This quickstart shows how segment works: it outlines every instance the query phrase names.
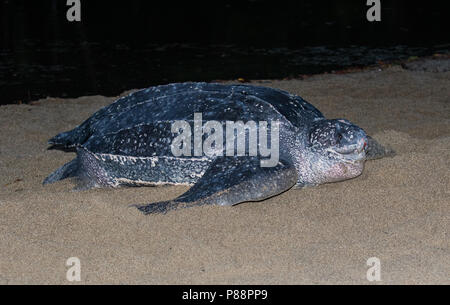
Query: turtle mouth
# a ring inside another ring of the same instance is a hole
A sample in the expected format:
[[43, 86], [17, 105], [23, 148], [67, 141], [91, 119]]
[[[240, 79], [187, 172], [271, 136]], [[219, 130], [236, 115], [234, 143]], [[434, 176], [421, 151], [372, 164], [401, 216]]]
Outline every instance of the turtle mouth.
[[367, 146], [366, 141], [362, 140], [361, 140], [354, 144], [348, 145], [347, 145], [343, 147], [336, 147], [330, 148], [329, 147], [328, 152], [339, 157], [339, 158], [351, 163], [361, 161], [365, 159], [366, 157], [365, 150], [366, 144]]

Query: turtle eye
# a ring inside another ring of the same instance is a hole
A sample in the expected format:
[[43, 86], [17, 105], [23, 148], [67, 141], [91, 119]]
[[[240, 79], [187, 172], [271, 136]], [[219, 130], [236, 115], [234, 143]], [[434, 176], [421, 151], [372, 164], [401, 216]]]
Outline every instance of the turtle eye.
[[341, 142], [343, 138], [343, 137], [341, 133], [338, 133], [337, 136], [338, 142]]

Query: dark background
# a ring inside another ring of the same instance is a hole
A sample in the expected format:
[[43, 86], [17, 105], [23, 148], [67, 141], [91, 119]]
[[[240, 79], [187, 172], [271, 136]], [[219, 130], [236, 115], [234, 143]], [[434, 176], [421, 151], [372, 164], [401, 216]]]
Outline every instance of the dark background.
[[168, 82], [246, 78], [255, 79], [294, 77], [304, 74], [320, 73], [350, 67], [371, 65], [381, 61], [403, 60], [413, 56], [424, 56], [436, 53], [447, 53], [450, 48], [448, 12], [445, 1], [399, 1], [381, 0], [381, 22], [368, 22], [366, 0], [343, 1], [212, 1], [151, 1], [147, 0], [109, 1], [81, 0], [81, 22], [68, 22], [66, 18], [66, 0], [13, 1], [1, 1], [0, 74], [0, 104], [28, 101], [47, 96], [72, 97], [93, 94], [116, 95], [127, 89], [140, 88]]

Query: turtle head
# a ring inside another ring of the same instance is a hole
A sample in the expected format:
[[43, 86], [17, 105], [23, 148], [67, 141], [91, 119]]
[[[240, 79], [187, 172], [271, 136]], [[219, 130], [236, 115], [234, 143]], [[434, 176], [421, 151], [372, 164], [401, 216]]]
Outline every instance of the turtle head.
[[334, 119], [330, 120], [322, 120], [314, 122], [309, 131], [309, 139], [308, 137], [310, 151], [314, 159], [312, 163], [317, 164], [317, 168], [313, 170], [317, 172], [315, 179], [318, 179], [317, 184], [322, 183], [340, 181], [356, 177], [362, 173], [366, 156], [365, 150], [368, 140], [365, 132], [359, 127], [344, 119]]

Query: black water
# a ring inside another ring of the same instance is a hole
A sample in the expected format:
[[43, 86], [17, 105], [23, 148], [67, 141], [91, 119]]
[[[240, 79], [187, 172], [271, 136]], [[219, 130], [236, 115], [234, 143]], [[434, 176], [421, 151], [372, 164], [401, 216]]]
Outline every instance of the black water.
[[31, 101], [45, 96], [70, 97], [96, 94], [116, 95], [126, 90], [171, 82], [190, 81], [207, 81], [223, 79], [262, 79], [281, 78], [332, 71], [350, 67], [372, 65], [380, 61], [387, 62], [406, 59], [412, 56], [425, 56], [437, 53], [448, 53], [450, 49], [446, 11], [440, 2], [382, 1], [382, 22], [369, 23], [366, 19], [366, 1], [297, 1], [293, 2], [245, 1], [175, 2], [129, 1], [118, 4], [104, 1], [82, 1], [82, 23], [69, 23], [66, 19], [66, 1], [44, 0], [40, 1], [5, 1], [1, 3], [2, 30], [0, 54], [0, 104]]

